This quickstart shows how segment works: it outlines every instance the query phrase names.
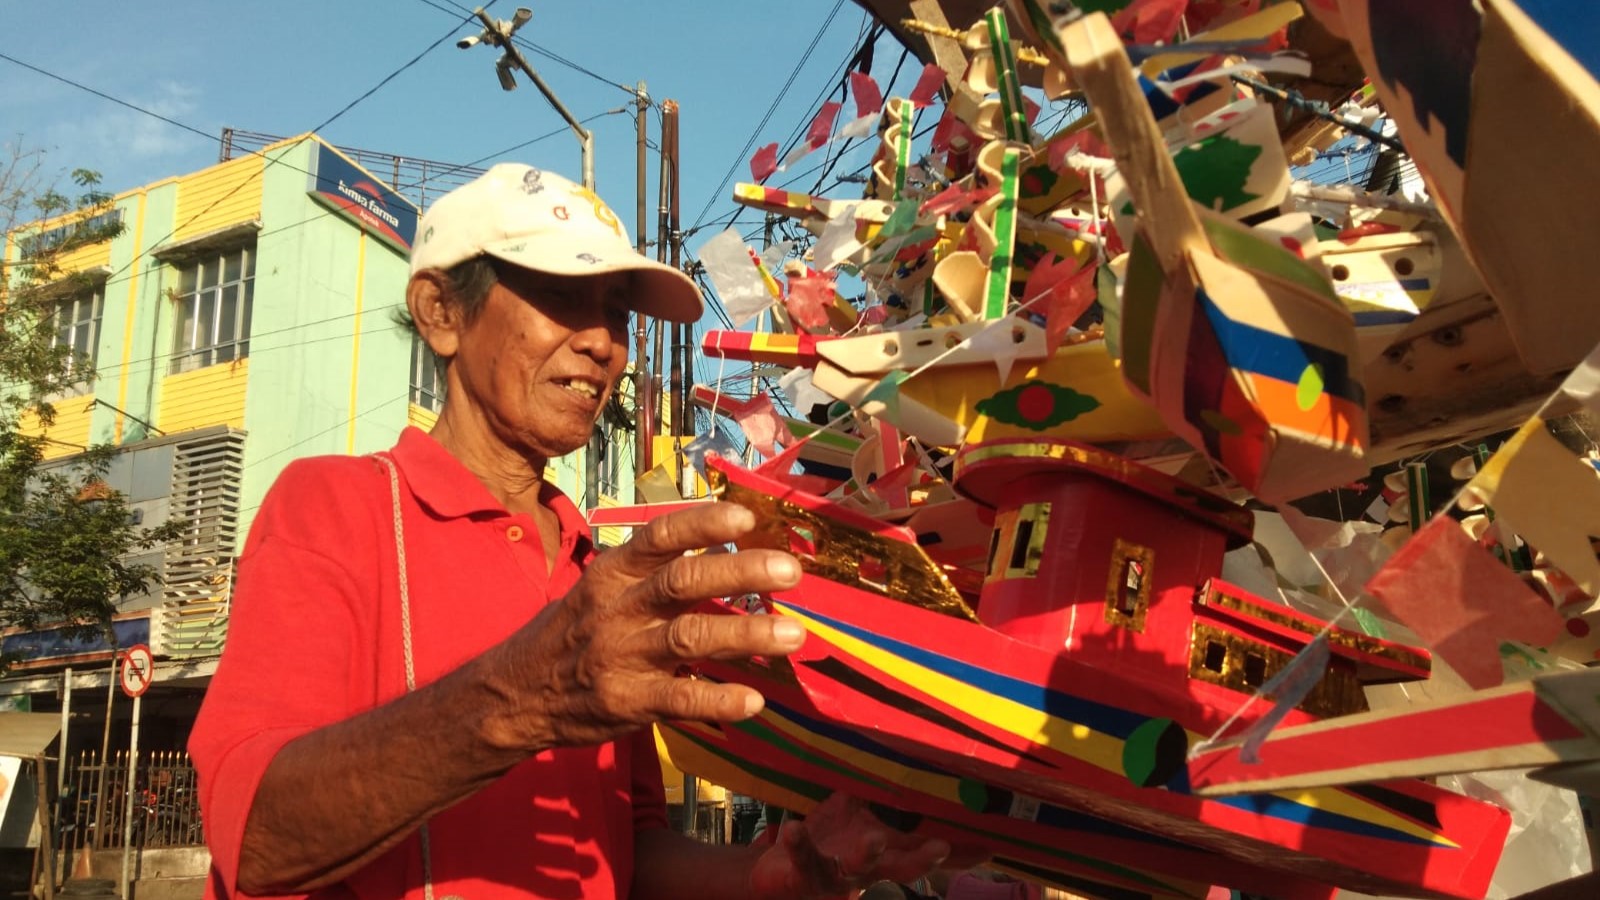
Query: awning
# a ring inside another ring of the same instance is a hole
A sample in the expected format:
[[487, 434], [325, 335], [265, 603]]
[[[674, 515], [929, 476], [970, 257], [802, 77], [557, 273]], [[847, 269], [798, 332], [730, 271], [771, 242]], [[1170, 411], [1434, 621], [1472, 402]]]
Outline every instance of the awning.
[[0, 755], [30, 759], [42, 756], [46, 747], [55, 739], [60, 730], [61, 715], [52, 713], [0, 712]]

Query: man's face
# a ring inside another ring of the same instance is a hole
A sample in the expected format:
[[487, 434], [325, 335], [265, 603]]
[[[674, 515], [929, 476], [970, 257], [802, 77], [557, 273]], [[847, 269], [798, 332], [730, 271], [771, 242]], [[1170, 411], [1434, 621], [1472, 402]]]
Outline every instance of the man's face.
[[524, 456], [530, 453], [548, 459], [565, 455], [586, 444], [604, 404], [627, 363], [631, 276], [625, 273], [578, 277], [553, 275], [497, 264], [498, 277], [477, 317], [461, 329], [457, 351], [449, 365], [449, 402], [467, 402], [490, 432], [487, 436]]

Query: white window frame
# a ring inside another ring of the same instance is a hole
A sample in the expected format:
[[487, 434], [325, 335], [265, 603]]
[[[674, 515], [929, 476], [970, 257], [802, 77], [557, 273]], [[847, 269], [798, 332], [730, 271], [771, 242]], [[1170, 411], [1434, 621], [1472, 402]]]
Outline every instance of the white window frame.
[[420, 335], [412, 333], [412, 354], [410, 384], [410, 403], [428, 411], [436, 413], [442, 409], [446, 394], [445, 368]]
[[[88, 372], [80, 374], [92, 375], [98, 363], [98, 348], [104, 308], [104, 282], [97, 280], [92, 287], [57, 301], [52, 312], [53, 337], [52, 347], [67, 346], [74, 354], [69, 363], [69, 371], [78, 375], [86, 358]], [[86, 349], [78, 350], [80, 335]]]
[[[170, 373], [176, 374], [248, 357], [256, 259], [256, 247], [250, 244], [217, 251], [210, 251], [187, 258], [177, 265], [178, 284], [172, 303], [174, 316], [172, 355]], [[230, 273], [229, 263], [234, 261], [238, 264]]]

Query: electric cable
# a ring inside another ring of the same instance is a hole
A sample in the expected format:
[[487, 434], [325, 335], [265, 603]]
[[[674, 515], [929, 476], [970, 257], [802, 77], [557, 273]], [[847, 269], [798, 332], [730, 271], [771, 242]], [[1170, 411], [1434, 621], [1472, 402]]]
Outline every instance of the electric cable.
[[694, 233], [725, 188], [740, 164], [745, 161], [750, 150], [788, 92], [843, 5], [844, 0], [836, 0], [832, 9], [791, 71], [779, 92], [741, 150], [735, 156], [733, 161], [685, 234]]

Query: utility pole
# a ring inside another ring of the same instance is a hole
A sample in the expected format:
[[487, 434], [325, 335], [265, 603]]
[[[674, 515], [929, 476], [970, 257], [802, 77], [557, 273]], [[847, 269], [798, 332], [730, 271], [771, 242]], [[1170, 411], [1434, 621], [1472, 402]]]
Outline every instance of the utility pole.
[[[663, 110], [662, 145], [663, 167], [670, 177], [665, 183], [669, 264], [674, 268], [681, 268], [680, 251], [678, 129], [678, 107], [673, 101], [666, 101]], [[670, 407], [673, 420], [673, 434], [681, 436], [692, 433], [692, 421], [686, 417], [688, 391], [687, 381], [689, 369], [685, 333], [690, 326], [676, 323], [673, 328], [673, 345], [671, 349], [670, 388]], [[687, 495], [692, 484], [691, 476], [686, 474], [681, 477]]]
[[[651, 414], [653, 399], [650, 359], [647, 355], [647, 321], [643, 313], [635, 313], [635, 361], [634, 365], [635, 433], [635, 501], [643, 503], [644, 499], [638, 482], [652, 467], [652, 435], [654, 428]], [[647, 181], [647, 130], [650, 102], [645, 82], [640, 80], [636, 89], [636, 232], [637, 252], [646, 255], [647, 209], [646, 199]]]

